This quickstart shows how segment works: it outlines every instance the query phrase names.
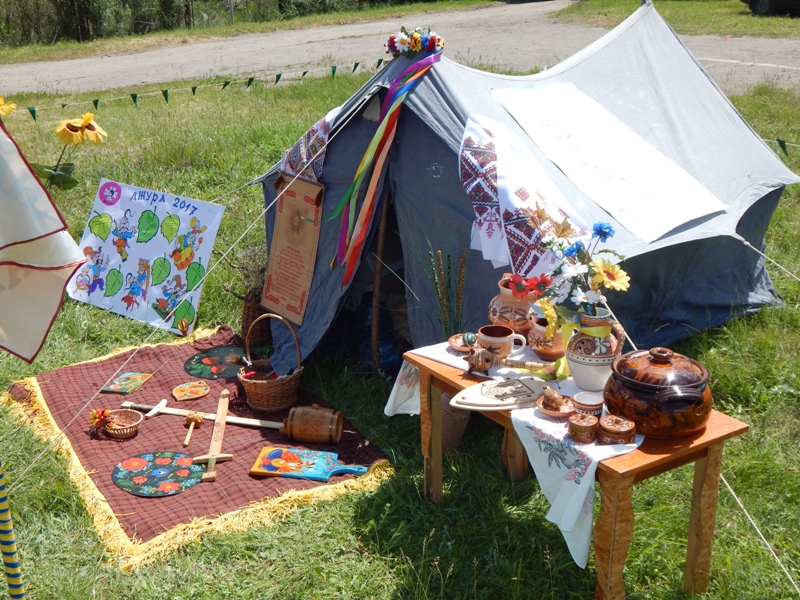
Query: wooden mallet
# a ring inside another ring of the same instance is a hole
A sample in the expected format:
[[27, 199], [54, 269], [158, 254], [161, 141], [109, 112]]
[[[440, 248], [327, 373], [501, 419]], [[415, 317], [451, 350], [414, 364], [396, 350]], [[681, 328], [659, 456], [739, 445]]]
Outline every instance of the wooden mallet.
[[207, 463], [206, 471], [201, 478], [201, 482], [212, 482], [216, 480], [216, 463], [232, 460], [232, 454], [225, 454], [221, 453], [229, 401], [230, 394], [228, 390], [223, 390], [220, 395], [218, 405], [209, 451], [207, 455], [198, 456], [193, 458], [193, 464]]
[[493, 366], [502, 366], [516, 369], [520, 369], [534, 371], [544, 368], [546, 365], [542, 363], [515, 360], [506, 358], [498, 358], [493, 354], [482, 348], [475, 348], [474, 346], [464, 358], [468, 363], [468, 372], [478, 371], [483, 374], [488, 375], [489, 368]]
[[185, 421], [188, 426], [188, 431], [183, 444], [184, 447], [188, 446], [194, 428], [201, 426], [203, 419], [202, 413], [195, 411], [191, 411], [185, 416]]

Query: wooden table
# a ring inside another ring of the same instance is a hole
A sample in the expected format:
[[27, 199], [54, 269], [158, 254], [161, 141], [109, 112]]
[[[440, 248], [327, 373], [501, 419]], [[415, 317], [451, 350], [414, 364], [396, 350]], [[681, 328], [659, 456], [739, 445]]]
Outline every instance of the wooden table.
[[[690, 436], [670, 440], [646, 439], [635, 451], [599, 462], [597, 473], [600, 490], [600, 510], [594, 528], [593, 537], [597, 577], [595, 600], [621, 600], [626, 597], [622, 574], [632, 537], [634, 516], [632, 504], [632, 490], [633, 484], [689, 463], [694, 462], [694, 477], [690, 508], [684, 584], [684, 593], [702, 593], [706, 590], [709, 580], [722, 451], [725, 440], [745, 433], [750, 426], [713, 409], [704, 431]], [[425, 496], [437, 504], [442, 498], [441, 392], [454, 396], [467, 387], [484, 380], [459, 369], [410, 353], [404, 353], [404, 359], [419, 369], [421, 416], [421, 447], [424, 460]], [[502, 459], [511, 480], [518, 481], [526, 475], [528, 464], [526, 453], [512, 425], [509, 411], [486, 411], [481, 414], [504, 426]]]

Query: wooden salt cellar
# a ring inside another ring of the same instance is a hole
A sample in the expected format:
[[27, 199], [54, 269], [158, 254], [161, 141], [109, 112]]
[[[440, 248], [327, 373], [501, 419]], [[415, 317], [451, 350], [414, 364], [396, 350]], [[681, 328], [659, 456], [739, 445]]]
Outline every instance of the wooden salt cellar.
[[635, 423], [625, 418], [614, 415], [607, 415], [599, 421], [599, 430], [597, 436], [597, 443], [602, 445], [619, 444], [626, 444], [635, 442]]
[[569, 437], [574, 441], [578, 443], [591, 443], [595, 441], [599, 425], [599, 421], [597, 417], [593, 415], [578, 413], [580, 414], [574, 414], [569, 417], [568, 432]]

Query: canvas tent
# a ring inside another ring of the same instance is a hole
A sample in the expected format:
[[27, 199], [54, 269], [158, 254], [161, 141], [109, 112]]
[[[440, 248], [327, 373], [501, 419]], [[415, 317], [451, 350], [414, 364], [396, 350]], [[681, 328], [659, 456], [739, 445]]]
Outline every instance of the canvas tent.
[[[407, 98], [399, 118], [397, 132], [380, 179], [378, 199], [391, 198], [403, 247], [403, 279], [415, 295], [407, 293], [409, 327], [415, 347], [443, 341], [427, 271], [427, 252], [431, 248], [457, 257], [462, 247], [469, 246], [475, 211], [459, 177], [459, 150], [466, 123], [476, 115], [489, 118], [515, 134], [537, 160], [549, 178], [588, 223], [610, 221], [617, 233], [609, 245], [626, 257], [623, 267], [632, 276], [630, 291], [609, 295], [609, 304], [638, 347], [666, 345], [693, 332], [720, 325], [733, 316], [754, 310], [777, 300], [762, 257], [742, 241], [762, 249], [767, 226], [785, 186], [800, 181], [746, 123], [651, 4], [642, 6], [619, 26], [569, 59], [539, 74], [519, 77], [490, 74], [441, 58]], [[591, 199], [544, 154], [493, 95], [494, 90], [532, 91], [555, 84], [569, 84], [613, 115], [634, 133], [697, 180], [725, 205], [725, 209], [690, 221], [647, 243], [638, 238]], [[376, 127], [373, 110], [391, 82], [411, 63], [403, 57], [392, 60], [339, 109], [333, 120], [320, 180], [326, 187], [323, 219], [327, 218], [347, 188]], [[339, 235], [339, 220], [323, 220], [315, 270], [304, 321], [297, 331], [303, 358], [315, 348], [341, 307], [348, 290], [342, 286], [342, 266], [330, 268]], [[469, 251], [464, 310], [464, 329], [473, 331], [487, 322], [487, 307], [506, 268], [496, 268], [477, 251]], [[272, 362], [279, 373], [294, 367], [294, 341], [283, 328], [273, 327], [276, 352]], [[267, 205], [274, 199], [278, 164], [261, 178]], [[273, 233], [273, 211], [267, 213], [267, 238]]]

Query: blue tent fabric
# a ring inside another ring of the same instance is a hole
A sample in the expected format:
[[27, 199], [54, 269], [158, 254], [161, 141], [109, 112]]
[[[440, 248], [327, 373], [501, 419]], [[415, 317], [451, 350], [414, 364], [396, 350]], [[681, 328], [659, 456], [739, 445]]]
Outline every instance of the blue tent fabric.
[[[459, 179], [458, 154], [464, 128], [471, 115], [486, 116], [513, 131], [545, 168], [548, 176], [588, 222], [609, 221], [617, 232], [609, 246], [626, 257], [623, 266], [632, 278], [629, 292], [608, 294], [609, 304], [637, 347], [665, 346], [692, 333], [718, 326], [731, 318], [775, 302], [777, 298], [762, 257], [743, 241], [763, 251], [764, 235], [785, 186], [800, 181], [751, 128], [652, 6], [646, 3], [608, 34], [551, 69], [531, 76], [496, 75], [470, 68], [443, 57], [407, 98], [399, 119], [397, 134], [381, 178], [377, 197], [391, 196], [403, 247], [403, 280], [415, 294], [407, 293], [409, 327], [415, 347], [443, 341], [427, 260], [428, 250], [439, 250], [456, 260], [462, 248], [469, 247], [474, 211]], [[708, 188], [728, 209], [685, 224], [649, 244], [638, 239], [577, 188], [540, 150], [492, 96], [492, 89], [525, 88], [570, 82]], [[352, 181], [357, 166], [375, 130], [375, 121], [367, 118], [369, 102], [380, 102], [388, 86], [410, 63], [403, 57], [392, 60], [343, 105], [333, 124], [321, 179], [326, 188], [323, 218], [327, 218]], [[296, 330], [304, 358], [317, 346], [343, 304], [348, 290], [341, 286], [343, 267], [329, 268], [339, 236], [339, 220], [323, 221], [315, 271], [304, 321]], [[464, 312], [464, 329], [473, 331], [487, 322], [487, 307], [508, 267], [496, 269], [476, 251], [469, 250]], [[279, 326], [272, 328], [276, 351], [272, 361], [277, 373], [287, 372], [296, 360], [293, 338]], [[274, 201], [277, 164], [261, 178], [266, 205]], [[267, 211], [267, 237], [271, 240], [274, 212]]]

